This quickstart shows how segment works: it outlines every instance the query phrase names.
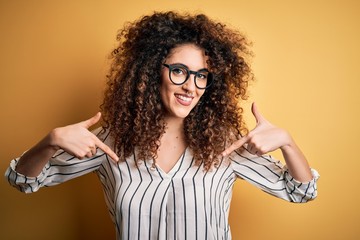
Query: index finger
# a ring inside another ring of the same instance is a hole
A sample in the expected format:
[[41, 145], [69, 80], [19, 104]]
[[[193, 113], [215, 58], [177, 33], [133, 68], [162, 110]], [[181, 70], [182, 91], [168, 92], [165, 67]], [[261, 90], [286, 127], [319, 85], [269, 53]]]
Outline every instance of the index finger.
[[234, 150], [238, 149], [244, 145], [248, 140], [248, 138], [249, 137], [245, 136], [236, 141], [229, 147], [222, 152], [222, 156], [224, 157], [228, 155], [234, 151]]
[[97, 146], [105, 153], [110, 156], [110, 157], [113, 161], [118, 162], [119, 160], [119, 158], [113, 150], [99, 139], [96, 136], [95, 142], [96, 146]]

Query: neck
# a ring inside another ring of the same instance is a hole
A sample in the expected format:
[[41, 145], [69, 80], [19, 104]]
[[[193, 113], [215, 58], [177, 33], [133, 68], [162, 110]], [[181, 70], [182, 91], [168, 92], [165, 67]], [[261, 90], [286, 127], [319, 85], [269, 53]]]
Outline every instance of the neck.
[[165, 117], [165, 119], [166, 127], [167, 131], [172, 132], [181, 132], [181, 134], [184, 130], [183, 131], [184, 124], [184, 120], [183, 118], [169, 117]]
[[181, 118], [167, 117], [164, 119], [166, 124], [165, 132], [161, 139], [162, 144], [163, 143], [168, 143], [172, 142], [177, 144], [177, 146], [180, 142], [185, 145], [184, 125], [184, 119]]

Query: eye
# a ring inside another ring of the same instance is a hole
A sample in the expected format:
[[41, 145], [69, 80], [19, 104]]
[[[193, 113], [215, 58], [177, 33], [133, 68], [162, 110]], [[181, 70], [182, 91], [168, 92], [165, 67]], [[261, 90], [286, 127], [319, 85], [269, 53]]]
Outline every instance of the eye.
[[176, 67], [172, 69], [171, 72], [176, 75], [186, 75], [186, 70], [182, 68], [178, 67]]
[[206, 80], [208, 76], [208, 73], [206, 72], [201, 72], [197, 73], [197, 78], [203, 79]]

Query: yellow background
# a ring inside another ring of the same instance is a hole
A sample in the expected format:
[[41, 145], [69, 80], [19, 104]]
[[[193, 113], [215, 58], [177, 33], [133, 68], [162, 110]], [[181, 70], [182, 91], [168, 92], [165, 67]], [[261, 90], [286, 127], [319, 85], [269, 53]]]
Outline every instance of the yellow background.
[[[101, 100], [108, 60], [107, 56], [115, 45], [115, 35], [125, 21], [131, 21], [154, 10], [175, 10], [204, 13], [246, 33], [253, 42], [253, 50], [256, 54], [252, 64], [257, 80], [251, 86], [251, 98], [245, 106], [250, 128], [254, 126], [254, 121], [248, 109], [251, 101], [256, 101], [261, 112], [274, 124], [288, 129], [306, 154], [312, 166], [320, 172], [319, 197], [313, 202], [303, 205], [291, 204], [269, 196], [243, 182], [238, 182], [235, 187], [230, 217], [233, 239], [360, 239], [359, 198], [359, 135], [360, 109], [359, 104], [360, 68], [360, 2], [355, 0], [292, 1], [194, 0], [92, 1], [56, 0], [52, 1], [0, 0], [0, 134], [0, 172], [4, 173], [10, 160], [34, 144], [52, 128], [76, 122], [92, 116], [97, 110]], [[0, 181], [0, 239], [114, 239], [114, 230], [106, 209], [100, 185], [95, 175], [91, 174], [52, 188], [42, 189], [36, 194], [24, 195], [9, 187], [5, 180]]]

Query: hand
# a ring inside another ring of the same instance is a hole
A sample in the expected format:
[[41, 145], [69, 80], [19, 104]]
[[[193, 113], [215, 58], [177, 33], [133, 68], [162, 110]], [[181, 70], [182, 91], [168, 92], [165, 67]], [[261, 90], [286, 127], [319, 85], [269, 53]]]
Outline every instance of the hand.
[[50, 134], [50, 145], [57, 149], [62, 149], [68, 153], [80, 159], [87, 157], [91, 157], [96, 154], [96, 147], [100, 148], [103, 152], [110, 156], [112, 160], [116, 162], [119, 160], [118, 156], [105, 144], [95, 135], [88, 130], [88, 129], [99, 121], [101, 117], [101, 113], [99, 111], [96, 115], [89, 119], [75, 124], [59, 128], [54, 129]]
[[273, 125], [261, 115], [256, 106], [254, 102], [251, 109], [254, 116], [256, 120], [256, 127], [252, 130], [245, 136], [236, 141], [222, 153], [222, 156], [226, 156], [235, 150], [245, 145], [247, 150], [252, 154], [259, 156], [283, 147], [287, 146], [291, 142], [291, 138], [289, 134], [284, 130]]

